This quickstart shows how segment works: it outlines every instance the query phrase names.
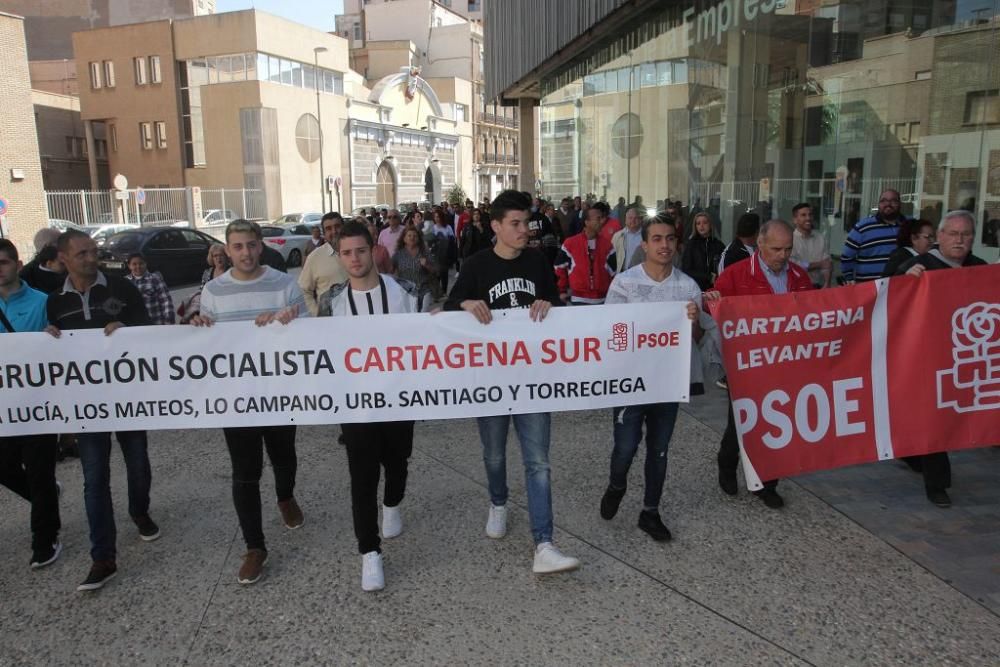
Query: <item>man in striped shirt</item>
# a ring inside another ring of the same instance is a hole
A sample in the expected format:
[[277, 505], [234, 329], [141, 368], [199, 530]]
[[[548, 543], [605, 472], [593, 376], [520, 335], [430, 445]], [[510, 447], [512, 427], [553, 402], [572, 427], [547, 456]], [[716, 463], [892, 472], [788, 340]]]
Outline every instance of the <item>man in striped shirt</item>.
[[[292, 425], [223, 428], [233, 468], [232, 490], [234, 503], [247, 550], [237, 578], [240, 584], [253, 584], [260, 579], [268, 556], [263, 533], [260, 488], [265, 446], [274, 474], [278, 508], [285, 526], [290, 529], [298, 529], [304, 522], [303, 513], [293, 495], [297, 469], [295, 443], [296, 427]], [[260, 262], [263, 247], [261, 227], [251, 221], [235, 220], [228, 225], [226, 231], [226, 252], [232, 264], [229, 271], [206, 283], [201, 294], [200, 314], [191, 319], [194, 326], [210, 326], [217, 321], [253, 321], [259, 327], [277, 321], [284, 325], [297, 317], [308, 316], [302, 291], [293, 278]]]
[[881, 277], [889, 257], [898, 246], [897, 239], [900, 227], [907, 219], [900, 214], [900, 194], [894, 190], [886, 190], [880, 196], [877, 214], [859, 221], [849, 232], [841, 254], [841, 272], [846, 283], [850, 284], [875, 280]]

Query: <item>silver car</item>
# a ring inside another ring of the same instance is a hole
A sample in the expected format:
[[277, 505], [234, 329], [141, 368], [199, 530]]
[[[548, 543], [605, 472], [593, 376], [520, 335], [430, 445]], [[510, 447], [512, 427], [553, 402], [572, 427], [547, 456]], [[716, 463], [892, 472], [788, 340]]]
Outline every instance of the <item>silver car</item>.
[[311, 229], [314, 225], [299, 224], [285, 225], [275, 225], [271, 224], [261, 226], [264, 243], [281, 253], [286, 263], [289, 268], [301, 266], [307, 253], [307, 246], [312, 242]]

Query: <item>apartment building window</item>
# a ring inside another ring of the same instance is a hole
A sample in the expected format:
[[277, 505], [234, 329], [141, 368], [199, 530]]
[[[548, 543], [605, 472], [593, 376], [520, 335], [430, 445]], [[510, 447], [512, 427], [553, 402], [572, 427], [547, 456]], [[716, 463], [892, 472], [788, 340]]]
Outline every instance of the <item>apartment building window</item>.
[[468, 107], [463, 104], [455, 104], [455, 121], [460, 122], [466, 122], [468, 119]]
[[160, 56], [156, 55], [149, 56], [149, 65], [150, 83], [162, 83], [162, 73]]
[[167, 146], [166, 129], [166, 125], [164, 121], [157, 121], [155, 124], [156, 147], [160, 149], [165, 149]]
[[115, 124], [110, 124], [108, 128], [111, 148], [113, 152], [118, 152], [118, 144], [117, 129]]
[[101, 63], [97, 62], [89, 62], [90, 76], [90, 83], [91, 89], [98, 89], [102, 88], [102, 80]]
[[140, 145], [143, 150], [152, 150], [153, 144], [152, 123], [148, 122], [139, 122], [140, 140]]
[[108, 151], [107, 148], [107, 141], [103, 139], [96, 139], [95, 142], [95, 154], [98, 159], [106, 159]]
[[147, 61], [145, 57], [137, 57], [133, 59], [133, 64], [135, 85], [146, 85], [148, 82]]
[[362, 40], [362, 36], [361, 25], [360, 23], [353, 23], [354, 41], [358, 41]]
[[104, 79], [106, 87], [111, 88], [115, 87], [115, 74], [113, 61], [109, 60], [105, 60], [103, 63], [103, 67]]
[[990, 124], [1000, 124], [1000, 91], [994, 90], [967, 92], [964, 123], [969, 125]]

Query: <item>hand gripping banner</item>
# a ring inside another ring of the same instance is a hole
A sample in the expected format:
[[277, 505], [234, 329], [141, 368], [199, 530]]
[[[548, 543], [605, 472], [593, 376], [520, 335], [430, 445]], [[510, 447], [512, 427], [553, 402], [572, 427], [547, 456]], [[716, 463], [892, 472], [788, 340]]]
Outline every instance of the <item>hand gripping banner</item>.
[[61, 340], [42, 333], [3, 334], [0, 349], [0, 436], [43, 433], [435, 419], [587, 409], [656, 402], [688, 401], [692, 329], [682, 302], [655, 305], [621, 305], [586, 308], [554, 308], [543, 322], [531, 322], [527, 310], [494, 311], [494, 322], [482, 326], [468, 312], [306, 319], [259, 328], [251, 322], [222, 323], [206, 329], [184, 326], [123, 328], [106, 337], [101, 330], [64, 331]]
[[1000, 265], [927, 272], [919, 278], [903, 276], [850, 287], [784, 295], [723, 298], [714, 311], [723, 339], [723, 352], [745, 471], [750, 484], [812, 471], [899, 457], [1000, 444]]

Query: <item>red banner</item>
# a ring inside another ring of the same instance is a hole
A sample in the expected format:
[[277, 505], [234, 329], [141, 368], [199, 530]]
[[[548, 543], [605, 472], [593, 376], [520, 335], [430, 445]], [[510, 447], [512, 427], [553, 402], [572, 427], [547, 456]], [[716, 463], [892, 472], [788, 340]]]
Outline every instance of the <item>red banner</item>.
[[928, 272], [919, 278], [905, 276], [856, 286], [776, 296], [727, 297], [712, 309], [722, 335], [724, 360], [749, 483], [814, 471], [903, 456], [1000, 444], [1000, 265]]

